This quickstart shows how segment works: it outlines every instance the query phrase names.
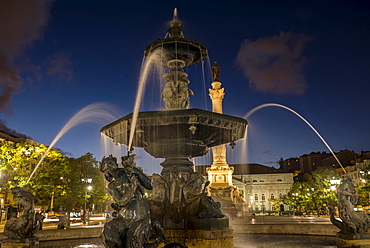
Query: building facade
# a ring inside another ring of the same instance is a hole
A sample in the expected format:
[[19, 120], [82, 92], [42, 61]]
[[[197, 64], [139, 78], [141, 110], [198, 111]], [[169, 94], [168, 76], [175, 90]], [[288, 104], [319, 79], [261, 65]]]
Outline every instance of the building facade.
[[[281, 201], [283, 196], [289, 191], [293, 183], [293, 173], [283, 171], [283, 170], [258, 164], [234, 164], [229, 166], [234, 167], [233, 180], [233, 185], [235, 185], [243, 196], [244, 200], [248, 203], [248, 208], [251, 213], [260, 213], [273, 212], [290, 211], [291, 209]], [[197, 172], [201, 173], [206, 176], [206, 166], [195, 166]]]

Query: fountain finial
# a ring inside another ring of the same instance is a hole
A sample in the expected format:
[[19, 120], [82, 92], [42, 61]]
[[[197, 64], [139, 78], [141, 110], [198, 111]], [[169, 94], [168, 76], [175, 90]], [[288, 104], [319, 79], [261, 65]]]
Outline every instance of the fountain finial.
[[184, 38], [183, 31], [182, 33], [181, 23], [178, 19], [178, 12], [176, 7], [174, 10], [173, 20], [170, 23], [171, 26], [169, 30], [167, 31], [171, 39], [172, 38]]
[[174, 8], [173, 19], [176, 20], [174, 19], [178, 20], [177, 16], [178, 12], [177, 14], [177, 8]]

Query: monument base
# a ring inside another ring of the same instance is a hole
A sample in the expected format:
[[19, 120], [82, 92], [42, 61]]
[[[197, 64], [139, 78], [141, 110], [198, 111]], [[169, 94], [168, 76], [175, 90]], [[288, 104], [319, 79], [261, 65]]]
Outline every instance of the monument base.
[[347, 234], [337, 233], [337, 235], [336, 244], [338, 248], [370, 248], [370, 234]]
[[39, 240], [37, 237], [33, 237], [33, 238], [24, 239], [18, 240], [20, 239], [6, 239], [2, 241], [0, 247], [3, 248], [39, 248]]

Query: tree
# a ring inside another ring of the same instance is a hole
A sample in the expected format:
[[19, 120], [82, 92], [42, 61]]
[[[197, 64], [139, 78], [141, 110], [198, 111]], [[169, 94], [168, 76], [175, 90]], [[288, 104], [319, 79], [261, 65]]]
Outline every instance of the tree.
[[356, 190], [357, 190], [358, 195], [359, 199], [358, 200], [358, 204], [364, 206], [369, 206], [370, 204], [370, 163], [367, 163], [361, 171], [360, 170], [361, 177], [363, 184], [359, 185]]
[[307, 207], [309, 204], [309, 193], [307, 193], [308, 186], [309, 182], [295, 182], [292, 186], [289, 192], [283, 196], [283, 203], [288, 205], [293, 209], [294, 209], [296, 213], [301, 214], [301, 213], [306, 211]]
[[284, 196], [283, 201], [285, 204], [289, 205], [298, 212], [309, 211], [316, 211], [318, 215], [320, 215], [320, 211], [327, 208], [328, 205], [336, 204], [337, 201], [336, 194], [331, 188], [331, 180], [340, 178], [338, 173], [335, 168], [329, 167], [319, 167], [314, 171], [312, 173], [312, 178], [306, 182], [295, 182], [289, 192]]
[[312, 173], [313, 179], [313, 184], [315, 189], [312, 194], [312, 198], [314, 209], [317, 209], [319, 216], [320, 214], [320, 209], [326, 209], [330, 205], [337, 205], [337, 200], [336, 191], [331, 188], [332, 184], [332, 180], [339, 180], [340, 176], [336, 169], [332, 167], [319, 167], [314, 171]]
[[[48, 148], [44, 145], [34, 145], [24, 142], [14, 144], [6, 141], [0, 143], [0, 170], [4, 178], [1, 182], [3, 187], [9, 191], [10, 188], [17, 186], [25, 186], [28, 179], [34, 169], [39, 162], [41, 158], [45, 153]], [[30, 191], [34, 193], [37, 188], [41, 189], [45, 192], [52, 190], [55, 186], [63, 171], [63, 167], [67, 161], [66, 157], [57, 150], [51, 149], [34, 175], [28, 186], [31, 190]], [[53, 185], [49, 184], [53, 181]]]
[[[104, 204], [108, 196], [105, 190], [104, 178], [98, 167], [98, 163], [91, 153], [87, 153], [76, 159], [71, 157], [68, 168], [63, 176], [64, 186], [62, 187], [62, 191], [55, 195], [55, 206], [58, 210], [62, 205], [64, 209], [70, 211], [83, 208], [86, 202], [88, 207], [92, 208], [92, 204], [96, 205], [100, 205], [100, 210], [102, 204]], [[88, 186], [93, 187], [89, 192]]]
[[[98, 163], [90, 152], [76, 159], [67, 157], [55, 149], [51, 149], [47, 154], [28, 184], [29, 190], [31, 192], [40, 198], [40, 202], [38, 204], [48, 209], [52, 200], [54, 204], [54, 210], [59, 210], [62, 205], [65, 210], [81, 209], [88, 201], [95, 204], [102, 204], [107, 197], [104, 185], [104, 178], [98, 167]], [[10, 188], [17, 186], [25, 186], [28, 179], [34, 169], [48, 148], [44, 145], [33, 145], [24, 142], [15, 144], [8, 142], [2, 142], [0, 145], [0, 161], [1, 183], [0, 187], [9, 191]], [[87, 193], [87, 188], [88, 184], [86, 179], [92, 179], [90, 184], [94, 189]]]

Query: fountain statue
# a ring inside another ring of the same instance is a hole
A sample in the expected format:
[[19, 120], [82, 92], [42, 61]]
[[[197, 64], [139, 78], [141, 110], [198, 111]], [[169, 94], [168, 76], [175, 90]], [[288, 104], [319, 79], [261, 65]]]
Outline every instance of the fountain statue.
[[[161, 174], [154, 174], [152, 178], [153, 189], [151, 198], [147, 200], [151, 214], [147, 214], [145, 221], [149, 218], [160, 223], [163, 227], [168, 238], [164, 243], [169, 246], [201, 247], [206, 244], [210, 247], [233, 247], [232, 231], [229, 227], [228, 220], [220, 210], [220, 204], [208, 196], [207, 189], [208, 183], [204, 181], [203, 177], [193, 170], [194, 163], [189, 158], [206, 155], [210, 148], [229, 143], [235, 146], [235, 141], [244, 138], [247, 124], [246, 119], [198, 109], [190, 109], [190, 96], [194, 95], [193, 91], [187, 87], [190, 82], [182, 68], [201, 62], [209, 55], [205, 46], [199, 42], [185, 38], [175, 9], [174, 16], [166, 38], [152, 42], [146, 48], [144, 54], [151, 63], [169, 68], [168, 73], [164, 73], [165, 85], [162, 95], [167, 110], [163, 111], [134, 112], [102, 128], [100, 132], [111, 138], [115, 143], [128, 145], [130, 151], [132, 146], [142, 148], [155, 158], [165, 158], [161, 164], [163, 168]], [[214, 80], [219, 78], [219, 68], [214, 67]], [[116, 194], [113, 186], [108, 186], [111, 193]], [[148, 223], [141, 229], [145, 234], [148, 227]]]
[[[355, 211], [354, 208], [357, 203], [358, 198], [355, 186], [353, 180], [348, 176], [346, 176], [343, 181], [341, 185], [337, 189], [338, 207], [339, 215], [339, 219], [335, 217], [335, 212], [332, 206], [330, 209], [330, 221], [341, 230], [337, 234], [337, 242], [339, 247], [344, 247], [341, 243], [347, 243], [345, 247], [352, 247], [347, 244], [355, 245], [356, 240], [362, 240], [361, 243], [365, 240], [370, 240], [370, 234], [367, 232], [370, 227], [370, 218], [365, 212], [361, 211]], [[370, 243], [368, 241], [367, 245]]]
[[18, 213], [7, 221], [4, 230], [4, 235], [9, 238], [3, 241], [2, 247], [38, 247], [38, 238], [33, 235], [39, 230], [41, 224], [39, 219], [35, 217], [35, 203], [39, 201], [37, 197], [23, 188], [19, 187], [15, 187], [10, 190], [16, 199], [17, 198], [16, 204]]
[[[104, 157], [100, 165], [100, 168], [108, 182], [107, 190], [116, 202], [111, 205], [116, 211], [113, 215], [114, 218], [104, 225], [102, 236], [105, 247], [126, 247], [130, 248], [153, 247], [157, 247], [166, 237], [159, 223], [155, 222], [151, 227], [149, 208], [143, 196], [143, 188], [151, 190], [152, 186], [150, 180], [135, 166], [134, 159], [135, 155], [124, 156], [122, 159], [123, 168], [118, 168], [117, 159], [111, 155], [108, 157]], [[152, 230], [157, 234], [157, 240], [151, 243], [148, 243], [150, 235]]]

